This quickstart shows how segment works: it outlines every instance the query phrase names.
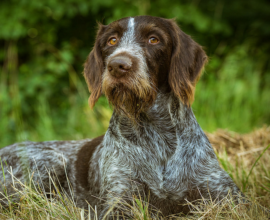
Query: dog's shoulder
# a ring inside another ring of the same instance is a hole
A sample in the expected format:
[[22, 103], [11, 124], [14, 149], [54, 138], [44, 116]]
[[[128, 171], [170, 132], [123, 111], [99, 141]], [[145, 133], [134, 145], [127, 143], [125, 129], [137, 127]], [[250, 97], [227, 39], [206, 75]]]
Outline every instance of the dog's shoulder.
[[85, 143], [78, 151], [76, 155], [75, 167], [76, 171], [76, 179], [80, 185], [84, 187], [84, 188], [88, 188], [89, 186], [88, 178], [90, 166], [90, 163], [95, 163], [94, 159], [93, 161], [92, 159], [95, 152], [98, 146], [100, 146], [103, 140], [104, 136], [105, 135], [103, 135]]

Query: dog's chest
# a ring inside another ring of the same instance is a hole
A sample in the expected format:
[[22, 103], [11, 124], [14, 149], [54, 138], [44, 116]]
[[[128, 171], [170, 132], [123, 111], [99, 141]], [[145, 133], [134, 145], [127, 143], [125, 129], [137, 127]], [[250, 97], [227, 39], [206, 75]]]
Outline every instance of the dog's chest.
[[[100, 164], [101, 170], [108, 178], [108, 182], [116, 180], [119, 181], [121, 174], [125, 180], [130, 179], [143, 184], [147, 187], [159, 198], [171, 198], [173, 194], [177, 194], [178, 198], [183, 196], [186, 189], [187, 184], [183, 181], [187, 175], [186, 168], [189, 159], [189, 153], [187, 153], [188, 145], [193, 145], [192, 134], [188, 131], [183, 131], [181, 127], [171, 119], [170, 114], [166, 113], [154, 112], [157, 114], [151, 114], [150, 120], [142, 126], [136, 129], [121, 119], [117, 124], [112, 119], [110, 127], [105, 135], [104, 142], [103, 156]], [[196, 127], [194, 127], [192, 132], [196, 131]]]
[[[151, 186], [151, 190], [154, 194], [160, 198], [167, 198], [171, 194], [177, 191], [181, 191], [185, 186], [173, 183], [181, 182], [181, 175], [183, 178], [184, 173], [182, 172], [182, 168], [185, 164], [179, 164], [180, 160], [177, 160], [178, 156], [178, 153], [175, 149], [174, 152], [166, 153], [157, 155], [157, 154], [146, 153], [143, 159], [138, 160], [133, 166], [134, 173], [138, 175], [134, 178], [138, 178], [139, 182], [143, 182], [147, 186]], [[144, 166], [144, 171], [140, 173], [141, 169]], [[179, 187], [174, 187], [173, 185], [177, 186]]]
[[[180, 190], [181, 187], [177, 189], [173, 187], [167, 187], [174, 182], [179, 181], [179, 176], [180, 170], [176, 168], [179, 167], [179, 161], [175, 159], [179, 153], [177, 153], [178, 146], [177, 145], [177, 136], [172, 134], [166, 137], [164, 132], [162, 135], [152, 132], [150, 136], [143, 136], [138, 145], [136, 145], [128, 140], [123, 139], [117, 142], [113, 141], [114, 144], [107, 148], [108, 152], [103, 156], [110, 163], [103, 167], [105, 172], [108, 173], [110, 177], [114, 174], [117, 175], [116, 171], [122, 173], [126, 173], [126, 177], [137, 182], [143, 183], [146, 187], [151, 186], [151, 191], [160, 198], [166, 198], [176, 190]], [[119, 174], [118, 179], [119, 181]]]

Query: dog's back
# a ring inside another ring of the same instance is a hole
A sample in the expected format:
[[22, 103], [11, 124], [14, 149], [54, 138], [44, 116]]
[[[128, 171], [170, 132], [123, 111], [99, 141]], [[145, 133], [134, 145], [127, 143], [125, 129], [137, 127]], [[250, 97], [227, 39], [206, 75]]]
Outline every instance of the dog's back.
[[[23, 185], [28, 184], [30, 180], [35, 184], [39, 185], [45, 192], [49, 192], [54, 184], [60, 185], [63, 187], [67, 186], [67, 180], [68, 170], [70, 169], [70, 165], [73, 164], [76, 157], [77, 152], [84, 144], [89, 142], [91, 140], [87, 139], [86, 140], [74, 141], [56, 141], [34, 142], [28, 141], [11, 145], [4, 148], [0, 149], [1, 164], [2, 168], [0, 170], [0, 183], [1, 185], [0, 190], [1, 194], [0, 196], [2, 204], [7, 204], [7, 196], [16, 193], [16, 189], [22, 189]], [[18, 201], [19, 197], [15, 195], [12, 196], [12, 201]], [[52, 183], [54, 177], [57, 177], [56, 182]]]

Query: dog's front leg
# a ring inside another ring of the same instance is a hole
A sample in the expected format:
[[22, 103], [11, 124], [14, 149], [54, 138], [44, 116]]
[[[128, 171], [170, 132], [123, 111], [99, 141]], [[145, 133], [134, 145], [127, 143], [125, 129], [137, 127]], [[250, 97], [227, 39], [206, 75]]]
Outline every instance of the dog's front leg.
[[128, 213], [123, 213], [124, 207], [132, 201], [132, 197], [133, 193], [137, 190], [134, 183], [131, 172], [131, 169], [126, 168], [129, 167], [122, 164], [118, 166], [114, 164], [110, 163], [103, 171], [102, 179], [101, 194], [100, 196], [104, 201], [99, 213], [99, 219], [111, 219], [119, 213], [120, 217]]
[[220, 201], [226, 197], [229, 196], [228, 198], [232, 198], [232, 202], [233, 201], [237, 203], [247, 203], [248, 201], [244, 195], [226, 172], [220, 168], [217, 169], [212, 171], [212, 173], [203, 177], [199, 178], [202, 184], [198, 188], [200, 192], [201, 195], [205, 198], [211, 198], [211, 199]]
[[207, 179], [207, 181], [203, 188], [200, 189], [200, 194], [205, 198], [211, 199], [217, 201], [215, 202], [221, 201], [219, 202], [226, 201], [230, 201], [239, 207], [239, 208], [248, 207], [255, 205], [270, 219], [270, 210], [258, 204], [254, 204], [244, 195], [233, 181], [231, 178], [224, 170], [220, 169], [220, 170], [213, 171], [213, 173]]

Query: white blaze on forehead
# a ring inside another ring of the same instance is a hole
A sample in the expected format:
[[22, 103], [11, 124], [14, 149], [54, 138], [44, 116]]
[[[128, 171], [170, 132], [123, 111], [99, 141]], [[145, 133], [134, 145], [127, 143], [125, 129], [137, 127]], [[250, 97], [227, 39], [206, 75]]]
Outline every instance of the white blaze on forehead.
[[129, 20], [129, 27], [134, 28], [134, 18], [131, 17]]
[[135, 43], [135, 33], [134, 35], [135, 23], [134, 18], [130, 17], [132, 18], [129, 18], [127, 29], [124, 33], [122, 39], [120, 41], [120, 47], [128, 46], [130, 44]]
[[135, 19], [131, 17], [130, 17], [128, 21], [127, 28], [122, 37], [117, 48], [109, 57], [111, 57], [119, 53], [123, 52], [127, 52], [131, 54], [131, 55], [135, 55], [141, 52], [141, 48], [140, 47], [135, 41]]
[[128, 32], [131, 36], [132, 37], [134, 38], [134, 31], [135, 25], [134, 18], [130, 18], [129, 20], [128, 27]]

